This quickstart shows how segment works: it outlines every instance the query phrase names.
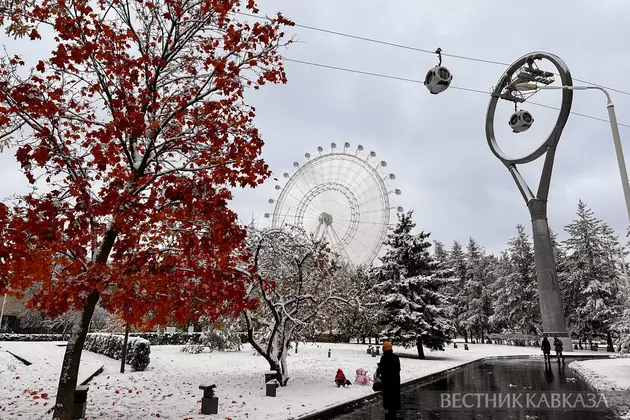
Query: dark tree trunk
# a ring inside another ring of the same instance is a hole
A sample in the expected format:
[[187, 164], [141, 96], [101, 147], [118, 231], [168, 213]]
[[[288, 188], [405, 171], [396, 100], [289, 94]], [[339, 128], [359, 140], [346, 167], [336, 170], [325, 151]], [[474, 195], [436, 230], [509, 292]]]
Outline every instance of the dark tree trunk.
[[362, 337], [362, 344], [366, 344], [366, 338], [364, 337]]
[[481, 344], [484, 344], [485, 342], [484, 330], [482, 326], [481, 331]]
[[421, 337], [417, 337], [416, 341], [416, 345], [419, 359], [425, 359], [425, 356], [422, 344], [422, 339]]
[[80, 321], [76, 323], [72, 329], [67, 345], [62, 365], [53, 415], [53, 420], [71, 420], [71, 413], [74, 400], [74, 396], [78, 378], [78, 374], [83, 347], [94, 310], [99, 299], [99, 293], [95, 288], [89, 296], [81, 314]]
[[282, 371], [282, 369], [280, 365], [280, 362], [276, 363], [272, 361], [268, 360], [269, 366], [270, 366], [270, 370], [275, 371], [276, 371], [277, 375], [276, 374], [276, 379], [282, 387], [286, 386], [287, 382], [288, 382], [288, 378], [286, 378], [286, 373]]
[[611, 333], [612, 332], [608, 331], [607, 336], [607, 352], [614, 352], [614, 347]]
[[465, 343], [468, 343], [468, 333], [466, 329], [464, 329], [463, 334], [464, 335]]
[[129, 331], [129, 324], [127, 321], [126, 323], [124, 341], [121, 359], [121, 362], [120, 373], [124, 373], [125, 371], [125, 366], [126, 360], [127, 350]]
[[[100, 295], [97, 289], [94, 289], [88, 297], [81, 313], [80, 321], [75, 323], [68, 341], [62, 364], [54, 410], [53, 413], [53, 420], [72, 420], [71, 417], [82, 351], [95, 308], [99, 300]], [[110, 230], [106, 232], [94, 262], [102, 264], [107, 263], [108, 258], [117, 236], [117, 232]]]

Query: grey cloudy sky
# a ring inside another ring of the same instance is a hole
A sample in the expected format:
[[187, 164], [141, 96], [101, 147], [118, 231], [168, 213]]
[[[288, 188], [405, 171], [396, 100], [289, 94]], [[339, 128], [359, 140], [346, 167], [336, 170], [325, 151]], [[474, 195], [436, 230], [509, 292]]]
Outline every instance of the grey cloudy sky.
[[[287, 62], [288, 85], [270, 86], [248, 94], [248, 101], [257, 108], [257, 123], [266, 142], [264, 156], [277, 176], [292, 169], [293, 161], [303, 161], [304, 152], [315, 152], [318, 145], [348, 142], [376, 151], [398, 177], [394, 184], [404, 192], [395, 203], [414, 211], [418, 228], [432, 232], [432, 237], [449, 245], [455, 240], [466, 242], [471, 235], [490, 252], [499, 252], [521, 222], [530, 231], [528, 211], [506, 168], [489, 151], [483, 131], [488, 95], [451, 89], [434, 97], [420, 84], [341, 72]], [[371, 0], [259, 0], [258, 5], [267, 15], [280, 11], [297, 23], [427, 49], [442, 48], [444, 52], [510, 63], [530, 51], [543, 50], [557, 54], [566, 61], [575, 77], [629, 91], [630, 57], [630, 6], [625, 0], [508, 2], [484, 0], [383, 2]], [[571, 221], [580, 198], [621, 234], [628, 222], [608, 124], [572, 115], [559, 145], [550, 195], [549, 210], [551, 228], [563, 235], [562, 227]], [[299, 40], [284, 53], [289, 58], [418, 80], [422, 80], [427, 70], [438, 62], [436, 56], [297, 28], [288, 28]], [[537, 122], [529, 132], [512, 135], [506, 123], [512, 109], [506, 105], [497, 118], [497, 133], [505, 150], [519, 155], [544, 139], [557, 115], [553, 110], [529, 106]], [[454, 74], [453, 86], [489, 91], [501, 75], [504, 67], [446, 57], [444, 63]], [[244, 223], [273, 210], [266, 200], [276, 196], [272, 181], [255, 190], [237, 191], [233, 205]], [[10, 153], [0, 154], [0, 198], [25, 189], [26, 185]], [[576, 92], [572, 110], [606, 119], [605, 99], [599, 92]], [[620, 123], [630, 124], [630, 96], [613, 92]], [[541, 165], [531, 164], [520, 169], [535, 190]], [[536, 96], [536, 102], [559, 105], [559, 93], [543, 92]], [[630, 157], [630, 128], [621, 128], [622, 140]]]
[[[249, 96], [257, 111], [257, 121], [266, 142], [264, 156], [277, 176], [292, 169], [292, 161], [304, 161], [303, 152], [315, 152], [317, 146], [348, 141], [376, 151], [397, 176], [395, 185], [403, 191], [396, 203], [414, 211], [418, 228], [432, 232], [432, 237], [450, 245], [455, 240], [466, 242], [471, 235], [490, 252], [499, 252], [521, 222], [531, 232], [528, 211], [508, 171], [488, 149], [484, 132], [484, 120], [489, 96], [451, 89], [435, 97], [420, 84], [341, 72], [287, 62], [288, 85], [268, 87]], [[526, 3], [464, 0], [444, 2], [398, 1], [385, 8], [380, 1], [352, 0], [320, 0], [316, 1], [268, 0], [257, 3], [264, 13], [282, 12], [297, 23], [427, 49], [441, 47], [444, 52], [510, 63], [527, 52], [545, 50], [564, 58], [574, 77], [629, 91], [630, 51], [630, 4], [622, 0], [582, 1], [531, 1]], [[563, 237], [562, 227], [571, 221], [580, 198], [621, 234], [628, 221], [608, 123], [571, 115], [559, 145], [550, 195], [549, 214], [551, 227]], [[291, 45], [284, 55], [289, 58], [412, 79], [423, 80], [426, 71], [437, 63], [437, 56], [291, 27], [301, 42]], [[534, 106], [525, 107], [535, 115], [535, 124], [529, 132], [513, 135], [506, 122], [513, 109], [505, 105], [497, 119], [497, 134], [504, 150], [519, 156], [545, 139], [557, 115], [556, 111]], [[443, 62], [454, 74], [453, 85], [488, 91], [502, 74], [504, 67], [445, 57]], [[266, 199], [276, 196], [272, 181], [260, 189], [238, 192], [233, 205], [245, 222], [272, 210]], [[573, 111], [607, 119], [604, 95], [596, 91], [574, 93]], [[613, 92], [619, 121], [630, 124], [630, 96]], [[533, 190], [537, 188], [540, 166], [537, 162], [520, 168]], [[535, 96], [536, 102], [559, 106], [559, 92], [541, 92]], [[621, 128], [622, 140], [630, 157], [630, 128]]]

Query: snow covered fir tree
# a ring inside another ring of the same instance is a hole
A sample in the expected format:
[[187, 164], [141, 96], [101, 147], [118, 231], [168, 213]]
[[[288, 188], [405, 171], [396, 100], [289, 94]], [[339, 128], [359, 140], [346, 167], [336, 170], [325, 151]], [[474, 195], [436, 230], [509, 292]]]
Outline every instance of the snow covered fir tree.
[[533, 246], [527, 234], [523, 225], [517, 225], [517, 235], [508, 242], [508, 249], [502, 253], [494, 269], [495, 281], [492, 288], [494, 312], [492, 316], [492, 322], [495, 328], [510, 328], [515, 332], [536, 335], [540, 334], [540, 311]]
[[573, 335], [581, 342], [590, 342], [593, 337], [603, 334], [611, 337], [614, 323], [621, 317], [628, 302], [628, 291], [624, 289], [621, 279], [622, 272], [619, 259], [619, 244], [613, 230], [603, 221], [595, 217], [592, 210], [581, 201], [578, 203], [577, 218], [564, 228], [570, 237], [565, 241], [566, 254], [566, 271], [560, 279], [566, 316]]
[[432, 350], [443, 350], [445, 345], [449, 342], [455, 330], [454, 325], [448, 316], [449, 298], [442, 292], [453, 273], [443, 268], [428, 251], [432, 244], [427, 241], [428, 233], [411, 233], [416, 224], [412, 221], [412, 211], [399, 216], [398, 225], [389, 233], [385, 243], [387, 250], [384, 256], [380, 258], [382, 265], [374, 268], [370, 274], [375, 284], [374, 289], [379, 297], [380, 308], [377, 315], [382, 329], [382, 335], [394, 343], [407, 347], [415, 345], [420, 359], [424, 358], [423, 345]]

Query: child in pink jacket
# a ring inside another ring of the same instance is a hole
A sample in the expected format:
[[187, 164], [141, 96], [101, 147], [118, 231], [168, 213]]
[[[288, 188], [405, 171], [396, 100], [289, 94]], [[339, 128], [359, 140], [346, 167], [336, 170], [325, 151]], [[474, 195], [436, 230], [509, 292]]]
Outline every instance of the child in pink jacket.
[[355, 381], [356, 384], [365, 385], [369, 385], [372, 380], [367, 375], [367, 371], [362, 368], [360, 368], [356, 370], [356, 376], [357, 374]]

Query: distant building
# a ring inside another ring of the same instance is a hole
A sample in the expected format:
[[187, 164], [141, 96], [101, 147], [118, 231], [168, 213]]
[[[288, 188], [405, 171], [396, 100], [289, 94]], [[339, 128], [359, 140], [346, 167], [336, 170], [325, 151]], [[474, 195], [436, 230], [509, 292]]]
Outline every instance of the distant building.
[[10, 332], [14, 331], [17, 327], [17, 316], [26, 309], [23, 302], [14, 298], [10, 296], [6, 295], [7, 296], [0, 296], [0, 311], [3, 306], [4, 309], [0, 327], [0, 331], [5, 332]]

